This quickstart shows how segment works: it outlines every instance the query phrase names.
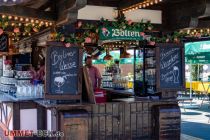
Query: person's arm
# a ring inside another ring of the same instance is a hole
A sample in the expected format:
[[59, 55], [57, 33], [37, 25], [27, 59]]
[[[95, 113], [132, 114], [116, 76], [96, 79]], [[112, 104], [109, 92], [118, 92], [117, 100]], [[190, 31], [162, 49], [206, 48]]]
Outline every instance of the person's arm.
[[97, 88], [100, 88], [101, 87], [101, 83], [102, 79], [101, 75], [98, 69], [96, 67], [96, 72], [97, 84]]

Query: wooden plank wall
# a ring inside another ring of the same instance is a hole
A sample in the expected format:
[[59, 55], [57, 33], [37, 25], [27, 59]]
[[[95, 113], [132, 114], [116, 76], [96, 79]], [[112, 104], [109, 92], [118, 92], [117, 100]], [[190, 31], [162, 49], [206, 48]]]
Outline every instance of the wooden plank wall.
[[[160, 102], [134, 102], [130, 103], [112, 103], [102, 104], [92, 105], [92, 108], [89, 113], [90, 113], [89, 121], [88, 126], [89, 140], [127, 140], [148, 139], [152, 139], [152, 107], [155, 105], [160, 105], [164, 104]], [[167, 103], [165, 104], [176, 104], [176, 102]]]

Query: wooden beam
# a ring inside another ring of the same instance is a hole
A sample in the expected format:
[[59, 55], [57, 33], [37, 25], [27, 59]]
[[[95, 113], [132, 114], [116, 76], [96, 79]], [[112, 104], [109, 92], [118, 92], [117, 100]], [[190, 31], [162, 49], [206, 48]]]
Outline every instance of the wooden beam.
[[78, 11], [80, 9], [86, 6], [87, 4], [87, 0], [67, 0], [69, 1], [63, 0], [59, 0], [57, 8], [58, 9], [58, 13], [57, 17], [58, 15], [57, 25], [60, 25], [73, 23], [77, 21]]
[[206, 0], [198, 0], [200, 1], [195, 0], [191, 0], [189, 3], [188, 1], [171, 5], [170, 6], [166, 4], [163, 9], [163, 23], [164, 29], [171, 30], [181, 29], [186, 28], [194, 28], [198, 26], [198, 17], [199, 17], [205, 14], [206, 8]]
[[42, 11], [31, 8], [20, 6], [15, 6], [9, 7], [5, 6], [1, 6], [0, 9], [0, 14], [5, 14], [19, 16], [24, 17], [28, 17], [38, 19], [53, 21], [56, 21], [56, 17], [54, 13], [50, 12]]

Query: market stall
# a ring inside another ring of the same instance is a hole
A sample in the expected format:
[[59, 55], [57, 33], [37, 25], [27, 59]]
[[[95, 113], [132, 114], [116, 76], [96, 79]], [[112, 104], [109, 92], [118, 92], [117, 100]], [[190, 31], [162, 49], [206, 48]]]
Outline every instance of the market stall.
[[[67, 11], [75, 12], [75, 9], [83, 7], [77, 1], [73, 5], [74, 8], [70, 8], [70, 4], [62, 0], [58, 7], [58, 19], [50, 18], [39, 19], [33, 18], [17, 17], [9, 14], [0, 16], [2, 23], [10, 22], [8, 32], [17, 33], [13, 36], [13, 41], [9, 41], [10, 35], [4, 34], [0, 35], [0, 51], [1, 49], [0, 70], [1, 74], [0, 87], [1, 94], [0, 99], [0, 126], [8, 134], [4, 137], [15, 140], [28, 135], [28, 138], [41, 139], [95, 140], [102, 139], [180, 139], [180, 110], [176, 98], [177, 91], [185, 89], [184, 56], [183, 45], [180, 43], [154, 43], [151, 33], [152, 27], [150, 22], [137, 22], [127, 21], [121, 12], [120, 16], [114, 21], [110, 21], [103, 19], [90, 24], [89, 21], [78, 21], [76, 25], [70, 24], [73, 35], [58, 32], [58, 30], [65, 32], [67, 27], [56, 27], [55, 21], [58, 25], [64, 22], [61, 10], [66, 3], [69, 8], [65, 7]], [[107, 52], [103, 59], [104, 64], [113, 57], [110, 52], [114, 50], [120, 51], [120, 55], [118, 59], [125, 61], [122, 59], [132, 58], [130, 63], [124, 67], [124, 77], [117, 68], [113, 74], [113, 66], [104, 66], [103, 81], [100, 89], [93, 90], [93, 84], [90, 78], [87, 67], [83, 66], [83, 55], [88, 54], [97, 59], [103, 52]], [[15, 23], [11, 24], [18, 19], [23, 22], [23, 27], [17, 28]], [[25, 39], [24, 34], [30, 36]], [[133, 52], [132, 57], [128, 50]], [[21, 130], [16, 133], [12, 130]], [[46, 15], [51, 13], [44, 12]], [[52, 29], [48, 30], [49, 25]]]

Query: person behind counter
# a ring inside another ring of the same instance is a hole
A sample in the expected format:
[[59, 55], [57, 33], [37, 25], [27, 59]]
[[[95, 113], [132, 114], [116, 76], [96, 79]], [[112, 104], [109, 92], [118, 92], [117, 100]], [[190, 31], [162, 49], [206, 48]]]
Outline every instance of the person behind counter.
[[120, 61], [119, 60], [115, 60], [115, 64], [113, 66], [113, 72], [112, 70], [113, 75], [117, 75], [121, 74], [120, 63]]
[[91, 56], [87, 56], [85, 59], [85, 63], [87, 68], [88, 68], [89, 74], [89, 76], [92, 82], [93, 90], [97, 90], [95, 89], [100, 88], [101, 84], [101, 79], [102, 79], [101, 75], [99, 71], [96, 67], [92, 65], [92, 58]]
[[29, 70], [30, 70], [32, 77], [32, 83], [35, 81], [42, 81], [40, 82], [44, 83], [45, 77], [45, 66], [44, 59], [40, 64], [40, 65], [37, 71], [36, 71], [34, 67], [31, 66]]

